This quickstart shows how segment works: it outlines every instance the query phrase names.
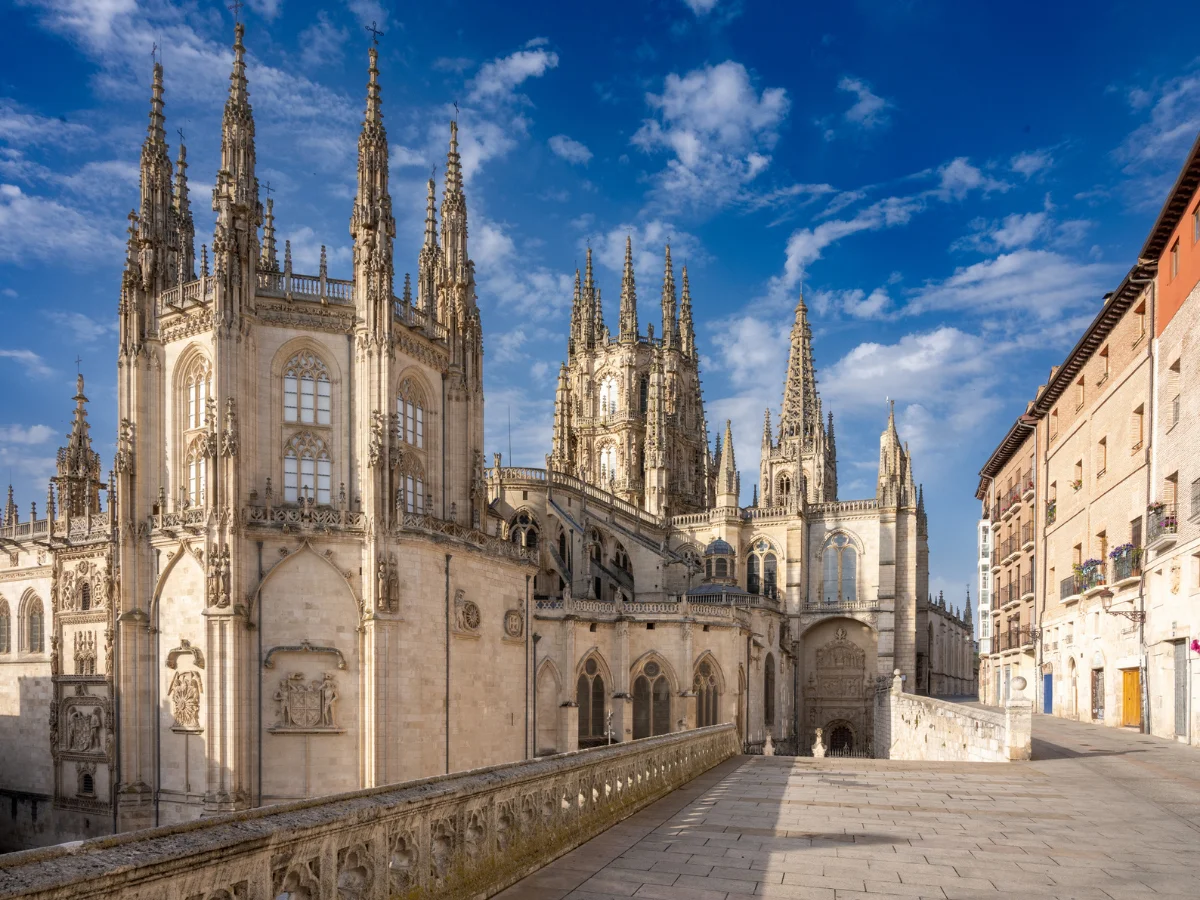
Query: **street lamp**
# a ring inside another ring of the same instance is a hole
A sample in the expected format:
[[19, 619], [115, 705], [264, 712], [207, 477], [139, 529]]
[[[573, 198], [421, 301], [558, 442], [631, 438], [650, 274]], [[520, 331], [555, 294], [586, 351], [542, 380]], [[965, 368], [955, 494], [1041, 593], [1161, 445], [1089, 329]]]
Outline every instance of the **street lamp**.
[[1109, 589], [1106, 588], [1098, 594], [1101, 601], [1102, 607], [1105, 613], [1109, 615], [1120, 616], [1127, 618], [1133, 623], [1144, 624], [1146, 620], [1146, 614], [1144, 611], [1132, 610], [1116, 610], [1112, 609], [1114, 601], [1114, 593]]

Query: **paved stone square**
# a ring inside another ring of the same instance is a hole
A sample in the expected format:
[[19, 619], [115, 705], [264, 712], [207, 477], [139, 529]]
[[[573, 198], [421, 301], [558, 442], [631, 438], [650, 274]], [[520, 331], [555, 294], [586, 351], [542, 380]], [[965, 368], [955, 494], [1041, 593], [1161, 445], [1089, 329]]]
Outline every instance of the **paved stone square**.
[[743, 900], [747, 898], [785, 898], [799, 900], [880, 900], [888, 898], [1117, 900], [1200, 896], [1200, 753], [1181, 745], [1144, 735], [1037, 715], [1034, 725], [1034, 761], [1008, 764], [938, 763], [745, 757], [734, 758], [498, 895], [506, 900], [600, 900], [629, 897], [663, 900]]

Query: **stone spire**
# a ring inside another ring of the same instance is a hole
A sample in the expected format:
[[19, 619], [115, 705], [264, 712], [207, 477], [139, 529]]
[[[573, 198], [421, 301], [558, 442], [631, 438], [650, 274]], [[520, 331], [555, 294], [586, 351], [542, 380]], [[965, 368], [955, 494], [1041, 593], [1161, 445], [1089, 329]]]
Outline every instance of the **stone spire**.
[[894, 401], [889, 401], [889, 412], [888, 423], [880, 438], [880, 455], [877, 498], [881, 506], [906, 506], [916, 499], [912, 479], [911, 463], [906, 448], [901, 444], [895, 424]]
[[619, 324], [619, 332], [618, 337], [621, 342], [636, 342], [638, 337], [637, 298], [631, 246], [631, 239], [627, 234], [620, 301]]
[[678, 346], [678, 312], [677, 299], [670, 247], [668, 243], [665, 248], [664, 263], [664, 273], [661, 302], [662, 310], [662, 347], [667, 348]]
[[213, 209], [217, 216], [212, 248], [216, 285], [216, 311], [219, 321], [232, 324], [253, 307], [254, 295], [253, 286], [258, 254], [258, 229], [263, 218], [256, 175], [255, 126], [248, 95], [245, 64], [244, 25], [239, 22], [235, 28], [234, 56], [230, 80], [230, 87], [223, 114], [220, 167], [213, 190]]
[[916, 509], [918, 534], [923, 535], [927, 535], [927, 520], [923, 494], [923, 483], [918, 488], [918, 492], [917, 505]]
[[163, 67], [156, 62], [153, 69], [149, 122], [140, 160], [140, 201], [138, 221], [138, 261], [143, 289], [152, 297], [176, 282], [179, 269], [172, 256], [176, 237], [172, 169], [165, 137], [163, 107]]
[[608, 339], [608, 330], [604, 320], [602, 299], [600, 286], [594, 287], [594, 296], [593, 309], [595, 342], [598, 344], [606, 343]]
[[273, 200], [268, 198], [264, 217], [263, 234], [259, 267], [261, 271], [269, 273], [279, 273], [279, 268], [273, 210]]
[[764, 410], [764, 422], [762, 448], [764, 452], [769, 452], [773, 446], [772, 437], [770, 408], [769, 407]]
[[[963, 620], [969, 627], [973, 621], [972, 607], [969, 586], [966, 592], [966, 600], [964, 608]], [[971, 636], [973, 639], [973, 630]]]
[[7, 499], [4, 512], [4, 524], [9, 525], [17, 524], [18, 519], [18, 510], [14, 500], [14, 495], [13, 486], [10, 481], [7, 488]]
[[791, 338], [788, 368], [785, 382], [782, 412], [780, 422], [780, 438], [802, 436], [805, 446], [811, 443], [820, 427], [820, 402], [816, 392], [815, 367], [813, 363], [811, 329], [807, 320], [807, 309], [802, 294], [797, 303]]
[[660, 357], [656, 353], [651, 364], [647, 401], [646, 436], [643, 449], [645, 470], [644, 491], [646, 509], [654, 515], [665, 515], [668, 500], [668, 476], [667, 472], [668, 448], [668, 438], [666, 422], [666, 393], [663, 369]]
[[574, 288], [568, 338], [568, 356], [572, 355], [578, 350], [582, 350], [583, 319], [581, 278], [579, 269], [576, 268], [575, 273]]
[[582, 293], [582, 344], [587, 348], [593, 347], [599, 338], [597, 331], [597, 318], [595, 288], [592, 261], [592, 251], [590, 245], [587, 250], [584, 279]]
[[570, 414], [570, 403], [568, 385], [568, 370], [566, 364], [561, 364], [556, 389], [551, 458], [551, 467], [554, 471], [567, 472], [570, 466], [569, 450]]
[[412, 291], [410, 274], [406, 272], [404, 278], [404, 284], [402, 298], [402, 303], [406, 306], [411, 306], [412, 302]]
[[369, 72], [366, 107], [358, 144], [357, 188], [349, 229], [354, 243], [355, 295], [361, 326], [375, 343], [389, 341], [392, 328], [393, 281], [394, 277], [393, 252], [395, 226], [389, 189], [388, 144], [382, 117], [377, 50], [373, 46], [369, 50]]
[[73, 399], [76, 403], [71, 430], [67, 436], [67, 445], [59, 449], [57, 457], [57, 474], [53, 480], [58, 487], [61, 512], [67, 516], [81, 516], [100, 512], [99, 492], [103, 484], [100, 472], [100, 457], [92, 448], [86, 406], [88, 399], [84, 393], [84, 379], [80, 374], [77, 378], [77, 392]]
[[186, 147], [181, 138], [175, 169], [174, 207], [178, 237], [178, 268], [179, 276], [182, 281], [190, 281], [195, 279], [195, 252], [194, 248], [195, 230], [193, 216], [191, 211], [187, 177]]
[[436, 274], [440, 257], [440, 250], [438, 242], [435, 185], [434, 177], [430, 177], [427, 183], [427, 190], [424, 240], [418, 259], [417, 294], [417, 307], [426, 311], [436, 310]]
[[442, 221], [442, 248], [446, 269], [455, 281], [466, 281], [468, 265], [467, 238], [467, 213], [457, 136], [458, 132], [457, 120], [450, 123], [450, 138], [446, 166], [445, 181], [441, 211]]
[[724, 438], [720, 446], [719, 459], [717, 470], [716, 503], [717, 507], [735, 507], [739, 506], [740, 488], [740, 477], [736, 467], [735, 455], [731, 429], [731, 421], [727, 419], [724, 434]]
[[682, 289], [680, 319], [680, 342], [684, 355], [695, 360], [697, 356], [690, 290], [686, 263], [682, 268]]

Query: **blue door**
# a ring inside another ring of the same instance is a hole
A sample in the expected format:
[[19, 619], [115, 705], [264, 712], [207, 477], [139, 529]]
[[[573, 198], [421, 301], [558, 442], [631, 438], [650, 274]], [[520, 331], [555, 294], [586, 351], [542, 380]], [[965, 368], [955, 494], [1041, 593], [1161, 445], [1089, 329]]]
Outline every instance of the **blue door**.
[[1053, 712], [1053, 675], [1047, 672], [1043, 677], [1044, 714], [1051, 715]]

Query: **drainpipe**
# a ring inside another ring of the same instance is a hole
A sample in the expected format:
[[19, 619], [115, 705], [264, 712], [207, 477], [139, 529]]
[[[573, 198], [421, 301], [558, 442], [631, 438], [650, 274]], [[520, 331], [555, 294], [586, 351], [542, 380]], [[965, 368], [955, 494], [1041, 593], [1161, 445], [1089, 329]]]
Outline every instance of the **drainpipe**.
[[525, 680], [526, 684], [525, 697], [525, 716], [524, 720], [525, 740], [525, 758], [529, 760], [530, 736], [529, 732], [530, 712], [530, 642], [529, 638], [530, 624], [530, 582], [531, 576], [526, 574], [525, 623], [526, 648], [525, 657]]
[[[262, 778], [263, 780], [262, 713], [263, 664], [261, 597], [256, 589], [256, 604], [258, 608], [257, 639], [258, 656], [257, 673], [257, 757], [257, 774], [258, 788], [257, 805], [262, 807], [263, 803]], [[256, 541], [257, 555], [258, 580], [260, 589], [263, 577], [263, 541]]]

